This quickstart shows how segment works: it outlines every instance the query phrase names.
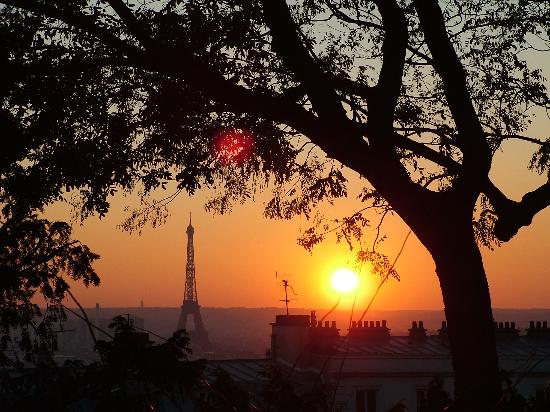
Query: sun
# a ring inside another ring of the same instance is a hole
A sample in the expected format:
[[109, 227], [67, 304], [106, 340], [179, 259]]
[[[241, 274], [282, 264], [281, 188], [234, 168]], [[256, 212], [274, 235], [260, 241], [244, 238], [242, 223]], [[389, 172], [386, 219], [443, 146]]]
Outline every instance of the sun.
[[358, 277], [355, 272], [348, 269], [339, 269], [334, 272], [331, 279], [331, 283], [334, 289], [339, 292], [343, 293], [352, 291], [356, 289], [358, 285], [359, 281]]
[[225, 165], [237, 164], [241, 164], [251, 157], [254, 151], [255, 141], [253, 134], [251, 132], [241, 129], [235, 129], [232, 128], [221, 130], [216, 136], [213, 143], [212, 150], [219, 162]]

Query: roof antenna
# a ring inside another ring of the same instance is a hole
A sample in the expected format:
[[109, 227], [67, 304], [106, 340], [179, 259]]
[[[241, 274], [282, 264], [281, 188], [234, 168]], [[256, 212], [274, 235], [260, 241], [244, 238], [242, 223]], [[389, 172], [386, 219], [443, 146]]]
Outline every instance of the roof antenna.
[[297, 295], [287, 279], [283, 279], [282, 282], [282, 284], [285, 290], [285, 299], [283, 299], [279, 301], [285, 302], [286, 309], [286, 313], [287, 317], [289, 315], [289, 311], [288, 304], [290, 301], [288, 298], [288, 289], [289, 287], [292, 291], [294, 295]]

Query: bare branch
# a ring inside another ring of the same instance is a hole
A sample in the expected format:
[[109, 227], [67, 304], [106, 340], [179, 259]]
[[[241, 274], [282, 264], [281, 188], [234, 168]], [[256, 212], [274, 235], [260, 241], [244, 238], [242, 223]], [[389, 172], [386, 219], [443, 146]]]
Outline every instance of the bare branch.
[[446, 156], [439, 152], [428, 147], [423, 144], [407, 138], [397, 133], [392, 133], [392, 139], [395, 145], [400, 148], [412, 151], [412, 152], [432, 161], [437, 164], [446, 168], [451, 172], [457, 174], [462, 171], [462, 165], [451, 158]]
[[546, 141], [543, 141], [539, 139], [528, 136], [527, 136], [516, 134], [501, 135], [497, 134], [487, 134], [487, 136], [491, 136], [498, 137], [504, 140], [504, 139], [511, 140], [511, 139], [520, 140], [528, 142], [542, 146], [550, 146], [550, 143]]
[[115, 11], [132, 34], [146, 49], [150, 49], [153, 46], [147, 28], [144, 23], [138, 21], [130, 8], [121, 0], [106, 0], [109, 4]]
[[329, 80], [322, 70], [312, 57], [300, 38], [297, 26], [292, 17], [288, 6], [284, 0], [263, 0], [264, 16], [273, 36], [272, 47], [295, 74], [300, 81], [305, 87], [314, 109], [320, 117], [329, 116], [338, 123], [347, 120], [344, 109], [337, 94], [330, 84]]
[[44, 3], [40, 3], [32, 0], [28, 1], [20, 0], [2, 0], [1, 2], [7, 5], [25, 10], [37, 15], [52, 18], [79, 29], [91, 35], [104, 43], [104, 44], [129, 56], [134, 55], [139, 49], [115, 36], [107, 30], [103, 29], [99, 23], [93, 19], [83, 14], [76, 14], [66, 9], [63, 10], [58, 7], [54, 7]]
[[382, 31], [385, 29], [382, 25], [364, 20], [353, 18], [343, 12], [337, 7], [329, 0], [325, 2], [329, 8], [334, 15], [338, 18], [348, 23], [353, 24], [364, 27], [375, 29]]
[[331, 80], [335, 87], [347, 93], [359, 96], [364, 98], [368, 100], [373, 97], [373, 92], [375, 88], [364, 84], [346, 77], [342, 76], [332, 75]]
[[[508, 241], [515, 236], [521, 227], [530, 225], [534, 216], [539, 212], [550, 205], [550, 182], [546, 182], [534, 191], [526, 193], [520, 202], [509, 200], [503, 208], [504, 203], [498, 203], [498, 206], [494, 204], [498, 216], [498, 220], [495, 225], [494, 231], [496, 236], [499, 240], [504, 242]], [[492, 202], [494, 198], [487, 194]]]
[[476, 113], [467, 87], [466, 74], [446, 31], [443, 15], [437, 0], [413, 0], [414, 4], [418, 14], [427, 45], [433, 57], [433, 66], [442, 79], [448, 103], [459, 133], [459, 137], [464, 155], [464, 162], [465, 172], [470, 175], [468, 181], [469, 185], [480, 182], [479, 175], [485, 176], [489, 173], [491, 153], [478, 117]]
[[[329, 8], [334, 16], [345, 22], [359, 26], [373, 29], [383, 31], [385, 30], [383, 25], [363, 20], [353, 18], [343, 12], [330, 1], [325, 2]], [[431, 63], [432, 61], [431, 57], [422, 52], [416, 48], [414, 48], [407, 44], [406, 49], [414, 55], [423, 59], [428, 63]]]
[[403, 12], [395, 0], [384, 0], [376, 2], [382, 17], [383, 23], [385, 30], [385, 35], [382, 47], [383, 59], [378, 81], [376, 88], [376, 101], [368, 108], [371, 115], [370, 123], [378, 130], [391, 130], [393, 125], [395, 109], [402, 85], [402, 79], [405, 61], [405, 52], [408, 38], [407, 25]]

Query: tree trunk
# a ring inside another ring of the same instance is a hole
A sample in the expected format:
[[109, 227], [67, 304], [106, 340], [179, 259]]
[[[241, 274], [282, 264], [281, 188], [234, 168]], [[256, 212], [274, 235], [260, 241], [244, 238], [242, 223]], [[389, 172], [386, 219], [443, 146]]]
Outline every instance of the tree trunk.
[[368, 178], [413, 231], [430, 253], [435, 263], [444, 301], [455, 380], [455, 400], [450, 411], [471, 412], [494, 412], [502, 394], [489, 289], [480, 252], [475, 240], [472, 223], [473, 211], [480, 192], [476, 182], [465, 182], [457, 189], [440, 192], [421, 191], [407, 184], [408, 177], [400, 173], [398, 168], [376, 167]]
[[431, 227], [431, 240], [427, 246], [436, 264], [436, 272], [439, 279], [444, 301], [455, 379], [455, 399], [451, 411], [485, 412], [494, 410], [501, 396], [501, 389], [490, 295], [481, 255], [474, 238], [470, 215], [447, 211], [448, 218], [439, 221], [439, 225]]

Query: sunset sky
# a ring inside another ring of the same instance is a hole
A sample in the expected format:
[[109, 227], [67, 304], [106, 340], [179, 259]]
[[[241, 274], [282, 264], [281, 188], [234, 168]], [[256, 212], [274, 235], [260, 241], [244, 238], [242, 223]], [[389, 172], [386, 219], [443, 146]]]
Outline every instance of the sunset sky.
[[[214, 216], [204, 211], [205, 193], [199, 193], [193, 197], [180, 196], [170, 206], [171, 215], [166, 224], [157, 228], [146, 227], [141, 236], [128, 234], [116, 228], [125, 217], [124, 207], [137, 204], [135, 198], [118, 196], [113, 199], [111, 212], [102, 220], [90, 218], [82, 225], [74, 223], [74, 235], [102, 256], [95, 266], [102, 279], [101, 287], [87, 289], [76, 284], [74, 292], [84, 306], [93, 306], [96, 302], [104, 306], [138, 306], [143, 298], [144, 306], [173, 307], [181, 304], [185, 278], [186, 229], [191, 211], [195, 230], [195, 256], [199, 303], [203, 306], [227, 307], [232, 306], [262, 307], [283, 305], [279, 300], [285, 298], [280, 279], [289, 279], [297, 295], [291, 295], [291, 306], [305, 308], [330, 308], [339, 297], [330, 287], [330, 276], [337, 268], [354, 266], [354, 255], [345, 244], [337, 244], [332, 236], [310, 254], [295, 243], [300, 229], [310, 226], [304, 218], [287, 221], [271, 221], [262, 217], [263, 206], [268, 197], [262, 196], [242, 206], [236, 205], [231, 215]], [[536, 217], [532, 226], [522, 230], [513, 240], [494, 251], [483, 250], [494, 307], [550, 307], [550, 288], [548, 284], [550, 261], [550, 210], [545, 210]], [[409, 239], [397, 264], [402, 281], [389, 280], [375, 300], [373, 308], [382, 310], [403, 309], [442, 309], [442, 299], [432, 259], [413, 234]], [[506, 143], [504, 152], [497, 154], [492, 173], [496, 182], [508, 194], [519, 200], [524, 190], [531, 190], [545, 178], [526, 171], [526, 166], [533, 146]], [[383, 251], [393, 260], [409, 230], [396, 217], [388, 220], [385, 230], [389, 237], [383, 244]], [[357, 303], [359, 308], [365, 307], [379, 280], [362, 268]], [[358, 209], [360, 205], [352, 199], [337, 203], [326, 211], [329, 217], [341, 217]], [[68, 219], [68, 206], [56, 205], [46, 210], [49, 218]], [[349, 172], [352, 189], [361, 187], [356, 174]], [[341, 308], [350, 307], [352, 299], [351, 295], [343, 299]], [[166, 192], [157, 194], [160, 199]]]
[[[302, 218], [289, 221], [269, 221], [261, 215], [268, 196], [260, 196], [244, 205], [236, 205], [232, 213], [222, 216], [214, 216], [203, 211], [207, 193], [199, 192], [193, 197], [181, 195], [170, 204], [170, 216], [166, 224], [157, 228], [146, 227], [141, 235], [124, 233], [116, 227], [125, 217], [124, 207], [137, 207], [137, 196], [129, 197], [115, 196], [112, 200], [112, 207], [106, 218], [91, 217], [82, 224], [74, 223], [74, 236], [102, 256], [95, 266], [101, 278], [101, 286], [93, 289], [75, 285], [73, 291], [84, 306], [92, 306], [99, 302], [102, 306], [139, 306], [141, 299], [147, 307], [174, 307], [181, 304], [185, 279], [186, 229], [191, 211], [195, 230], [195, 259], [199, 301], [202, 306], [226, 307], [231, 306], [264, 307], [281, 306], [284, 295], [280, 280], [288, 279], [297, 294], [290, 306], [305, 308], [331, 308], [339, 296], [330, 288], [330, 276], [337, 268], [354, 267], [355, 253], [344, 244], [336, 244], [334, 237], [329, 237], [310, 253], [296, 244], [301, 229], [309, 227], [311, 223]], [[512, 240], [493, 251], [482, 249], [494, 307], [505, 308], [550, 307], [550, 208], [537, 215], [531, 227], [522, 229]], [[442, 298], [431, 257], [413, 234], [409, 239], [396, 266], [402, 281], [391, 280], [384, 286], [374, 302], [373, 309], [443, 309]], [[527, 170], [527, 164], [536, 147], [528, 143], [507, 142], [496, 156], [491, 173], [494, 181], [506, 194], [517, 200], [527, 191], [532, 190], [548, 179]], [[389, 235], [381, 250], [393, 261], [409, 229], [397, 217], [393, 217], [386, 222], [384, 232]], [[337, 218], [351, 214], [362, 207], [354, 198], [361, 186], [356, 173], [349, 171], [351, 199], [339, 202], [325, 211], [328, 218]], [[379, 280], [362, 267], [356, 305], [361, 308], [367, 304]], [[549, 114], [542, 111], [526, 134], [541, 139], [547, 139], [550, 128]], [[66, 203], [49, 206], [44, 214], [51, 219], [69, 220], [70, 211]], [[550, 62], [542, 53], [529, 58], [550, 78]], [[352, 296], [343, 300], [342, 307], [350, 307]], [[158, 199], [172, 193], [167, 191], [157, 194]]]
[[[281, 278], [288, 279], [297, 294], [289, 305], [304, 308], [331, 308], [339, 297], [330, 285], [330, 277], [335, 270], [345, 267], [354, 268], [355, 254], [344, 244], [336, 244], [334, 237], [329, 237], [310, 254], [296, 243], [301, 229], [311, 226], [304, 218], [287, 221], [270, 221], [262, 216], [263, 208], [269, 197], [261, 195], [244, 205], [236, 205], [232, 213], [222, 216], [214, 216], [204, 211], [204, 203], [208, 196], [207, 192], [199, 192], [192, 197], [181, 195], [170, 204], [170, 216], [166, 224], [157, 228], [146, 227], [141, 235], [124, 233], [116, 227], [127, 216], [123, 208], [138, 206], [137, 197], [113, 197], [111, 210], [105, 219], [88, 218], [82, 226], [74, 222], [74, 235], [102, 257], [95, 267], [101, 277], [101, 286], [94, 288], [74, 287], [75, 293], [84, 306], [139, 306], [141, 300], [149, 307], [173, 307], [181, 304], [185, 279], [186, 229], [191, 211], [195, 230], [195, 257], [199, 304], [203, 306], [226, 307], [234, 306], [263, 307], [282, 306], [284, 297]], [[493, 251], [482, 249], [494, 308], [550, 308], [550, 208], [537, 215], [529, 228], [523, 228], [512, 240]], [[413, 234], [409, 239], [396, 266], [402, 281], [390, 280], [375, 299], [373, 309], [386, 310], [411, 309], [442, 309], [443, 305], [439, 286], [430, 255]], [[545, 181], [546, 177], [527, 170], [527, 165], [536, 147], [530, 144], [508, 141], [495, 156], [491, 173], [492, 179], [507, 195], [518, 201], [526, 191], [533, 190]], [[328, 218], [341, 218], [361, 208], [360, 202], [353, 200], [362, 186], [356, 173], [348, 171], [351, 198], [324, 209]], [[395, 216], [384, 225], [388, 240], [384, 242], [382, 251], [393, 261], [409, 229]], [[368, 303], [379, 280], [362, 267], [356, 305], [361, 309]], [[526, 134], [544, 140], [549, 137], [550, 124], [549, 115], [540, 111]], [[51, 218], [69, 220], [70, 207], [58, 204], [47, 209], [46, 215]], [[550, 77], [550, 62], [539, 56], [532, 56], [532, 62]], [[354, 296], [345, 296], [339, 308], [351, 307]], [[162, 198], [173, 192], [158, 192], [157, 198]]]

